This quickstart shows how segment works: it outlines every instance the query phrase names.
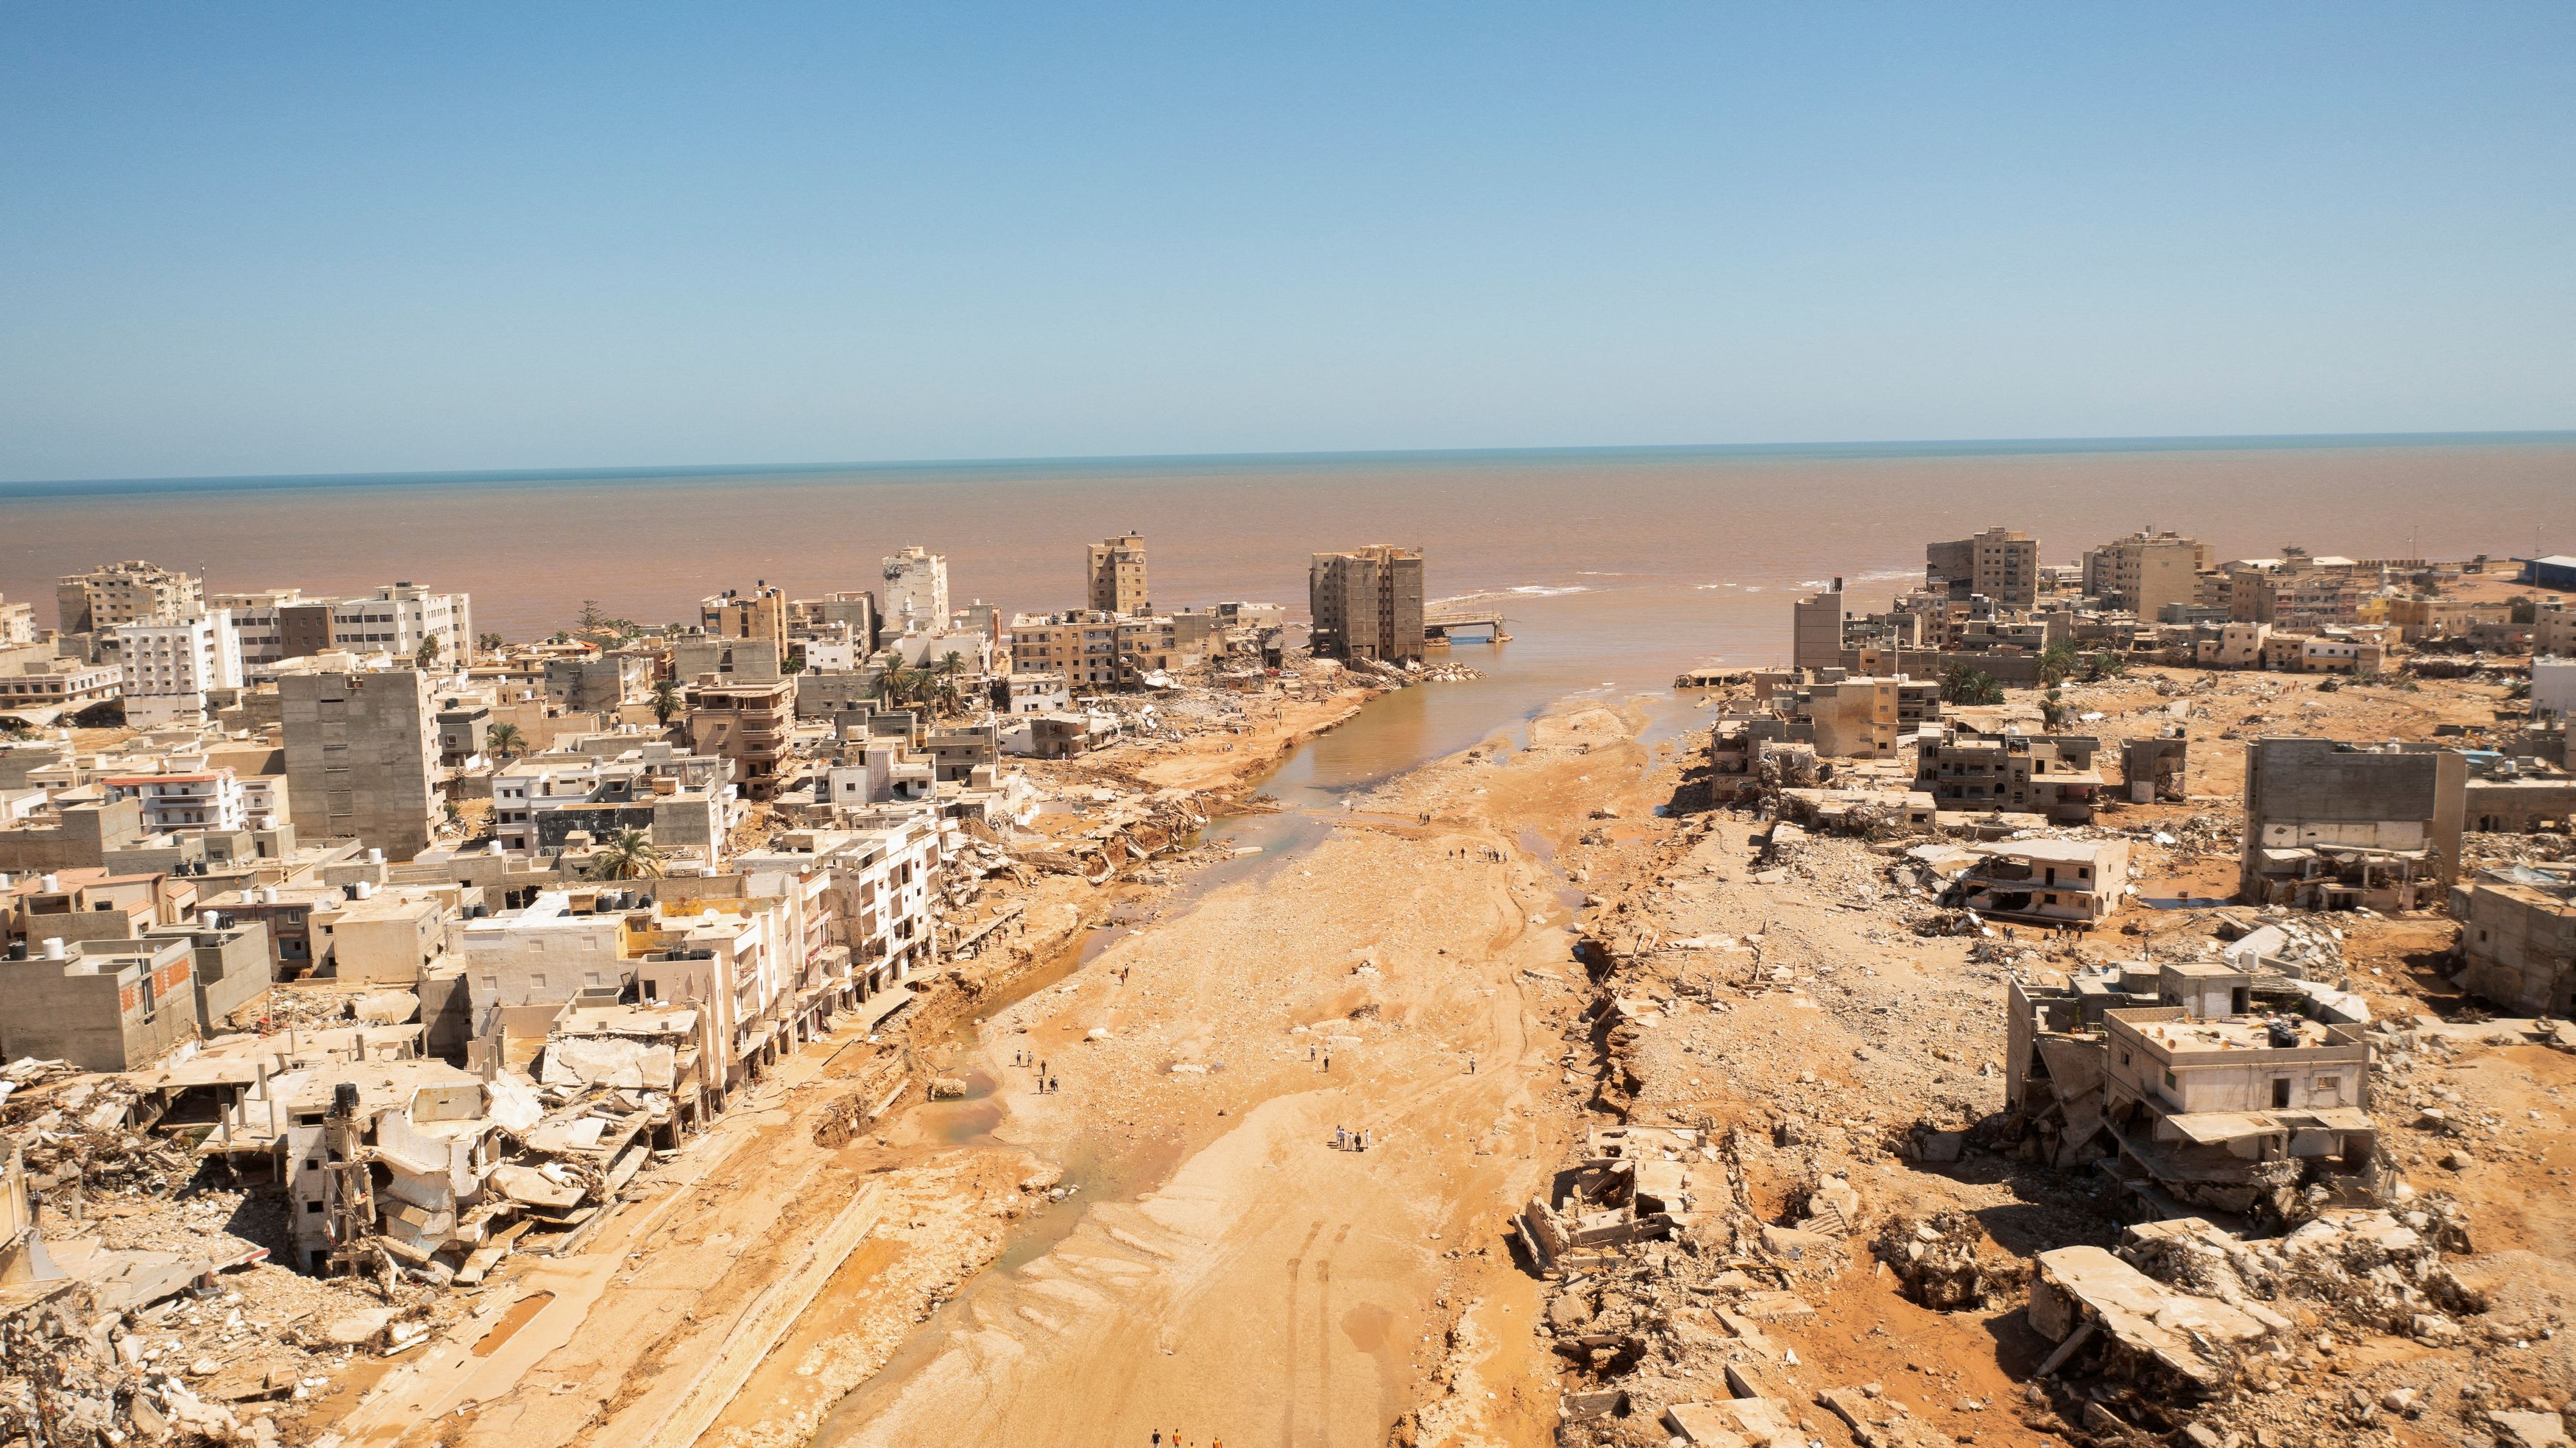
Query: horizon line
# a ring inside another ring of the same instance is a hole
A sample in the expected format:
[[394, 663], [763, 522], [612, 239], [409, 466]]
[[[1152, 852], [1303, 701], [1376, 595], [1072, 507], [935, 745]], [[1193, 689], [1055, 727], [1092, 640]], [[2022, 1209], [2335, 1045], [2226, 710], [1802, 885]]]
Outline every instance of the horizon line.
[[1641, 458], [1728, 455], [1968, 456], [2100, 451], [2223, 451], [2240, 448], [2502, 445], [2576, 441], [2576, 428], [2453, 432], [2202, 434], [2075, 437], [1913, 439], [1732, 443], [1557, 445], [1514, 447], [1278, 450], [1188, 453], [1120, 453], [1047, 456], [930, 458], [754, 463], [702, 463], [61, 478], [0, 480], [0, 500], [49, 489], [80, 493], [141, 492], [255, 486], [288, 488], [342, 485], [639, 480], [674, 477], [811, 475], [1059, 468], [1158, 467], [1214, 464], [1444, 461], [1567, 458], [1619, 453]]

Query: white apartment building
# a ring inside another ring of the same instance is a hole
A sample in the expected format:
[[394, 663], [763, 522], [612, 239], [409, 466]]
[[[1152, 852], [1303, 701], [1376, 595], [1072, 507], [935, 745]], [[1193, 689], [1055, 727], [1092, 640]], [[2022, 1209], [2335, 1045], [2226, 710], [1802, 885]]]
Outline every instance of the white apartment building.
[[576, 829], [602, 842], [626, 828], [640, 829], [665, 853], [691, 855], [704, 866], [721, 861], [728, 815], [736, 796], [727, 761], [717, 756], [684, 753], [658, 742], [611, 757], [565, 751], [528, 756], [493, 777], [494, 834], [507, 851], [534, 851], [561, 847]]
[[123, 669], [110, 665], [88, 665], [72, 659], [51, 656], [38, 659], [15, 658], [0, 664], [0, 711], [45, 708], [80, 708], [117, 697], [123, 684]]
[[178, 620], [126, 623], [116, 629], [121, 654], [127, 723], [138, 729], [207, 722], [206, 691], [216, 689], [239, 689], [243, 682], [242, 663], [230, 613], [218, 610]]
[[216, 605], [230, 609], [245, 668], [260, 669], [288, 658], [307, 657], [335, 648], [361, 654], [386, 653], [400, 660], [415, 657], [426, 639], [438, 639], [438, 663], [451, 668], [472, 662], [474, 638], [469, 594], [432, 591], [406, 581], [378, 588], [372, 595], [346, 598], [309, 597], [295, 587], [216, 596]]
[[1072, 698], [1067, 680], [1060, 672], [1032, 671], [1025, 673], [1014, 672], [1004, 680], [1007, 702], [1005, 712], [1014, 715], [1048, 713], [1071, 709]]
[[801, 642], [806, 671], [818, 673], [855, 673], [867, 663], [871, 653], [863, 642], [846, 640], [809, 639]]
[[37, 631], [33, 605], [24, 602], [10, 603], [0, 597], [0, 649], [36, 643]]
[[882, 575], [886, 585], [885, 620], [899, 631], [944, 626], [950, 614], [947, 568], [944, 556], [928, 552], [919, 545], [910, 545], [883, 560]]
[[291, 605], [314, 605], [325, 601], [305, 598], [300, 588], [279, 588], [258, 591], [215, 594], [208, 597], [208, 607], [228, 612], [232, 620], [235, 638], [245, 672], [285, 658], [280, 610]]
[[2531, 687], [2530, 704], [2535, 718], [2566, 718], [2576, 714], [2576, 658], [2554, 657], [2534, 657], [2531, 666]]
[[472, 661], [473, 638], [469, 596], [462, 593], [433, 592], [406, 581], [378, 588], [372, 597], [341, 600], [332, 605], [332, 643], [361, 652], [381, 648], [402, 658], [416, 653], [425, 641], [439, 639], [439, 660], [453, 666]]
[[108, 803], [131, 798], [138, 802], [145, 830], [152, 832], [236, 831], [246, 828], [253, 817], [243, 788], [230, 768], [218, 768], [193, 771], [107, 777], [101, 781]]

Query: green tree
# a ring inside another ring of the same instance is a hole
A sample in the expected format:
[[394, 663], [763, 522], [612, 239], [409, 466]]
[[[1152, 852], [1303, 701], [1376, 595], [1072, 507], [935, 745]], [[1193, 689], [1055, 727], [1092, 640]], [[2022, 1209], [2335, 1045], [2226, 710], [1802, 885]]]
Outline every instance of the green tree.
[[516, 757], [526, 751], [526, 742], [521, 730], [515, 725], [505, 722], [492, 726], [487, 737], [487, 744], [495, 754], [504, 759]]
[[1942, 681], [1942, 697], [1945, 702], [1958, 705], [1989, 705], [2002, 703], [2005, 697], [2003, 687], [1991, 674], [1967, 664], [1952, 664], [1945, 670]]
[[2537, 607], [2536, 602], [2528, 596], [2517, 595], [2507, 598], [2510, 622], [2516, 624], [2530, 624], [2536, 621]]
[[601, 880], [627, 880], [660, 877], [664, 872], [663, 856], [644, 830], [626, 827], [620, 831], [593, 854], [589, 869], [590, 878]]
[[2082, 682], [2097, 682], [2121, 676], [2129, 670], [2129, 661], [2121, 655], [2107, 650], [2088, 652], [2082, 658], [2078, 676]]
[[584, 631], [595, 630], [603, 626], [606, 621], [595, 600], [586, 598], [582, 601], [576, 627]]
[[968, 665], [961, 652], [950, 650], [930, 666], [932, 686], [940, 707], [954, 713], [959, 708], [962, 695], [960, 682], [967, 671]]
[[434, 634], [425, 637], [416, 651], [414, 658], [417, 666], [425, 670], [435, 665], [443, 651], [443, 639], [439, 636]]
[[2077, 665], [2076, 651], [2070, 641], [2060, 640], [2048, 645], [2039, 656], [2039, 678], [2044, 685], [2055, 686], [2073, 673]]
[[650, 705], [659, 725], [667, 727], [674, 716], [683, 712], [685, 705], [683, 693], [675, 681], [667, 678], [656, 680], [650, 693]]

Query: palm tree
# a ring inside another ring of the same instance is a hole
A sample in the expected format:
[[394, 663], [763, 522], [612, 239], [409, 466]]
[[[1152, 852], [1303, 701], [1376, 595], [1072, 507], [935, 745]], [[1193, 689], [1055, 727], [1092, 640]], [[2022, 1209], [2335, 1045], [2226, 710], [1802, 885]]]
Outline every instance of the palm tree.
[[958, 681], [965, 673], [968, 666], [961, 652], [950, 650], [942, 655], [928, 670], [933, 676], [939, 704], [944, 709], [954, 713], [958, 707], [961, 695]]
[[485, 653], [495, 653], [505, 648], [506, 642], [502, 635], [492, 632], [478, 634], [477, 641], [478, 650]]
[[644, 830], [632, 828], [622, 829], [593, 855], [589, 871], [590, 878], [602, 880], [625, 880], [660, 877], [664, 870], [662, 854]]
[[670, 679], [658, 679], [651, 689], [650, 704], [658, 724], [667, 728], [674, 716], [683, 711], [685, 698], [675, 681]]
[[505, 758], [511, 758], [526, 751], [526, 742], [522, 733], [517, 726], [506, 722], [492, 726], [487, 737], [487, 743], [496, 755]]
[[435, 665], [442, 652], [443, 642], [440, 636], [433, 634], [424, 637], [415, 654], [415, 664], [421, 669], [426, 670]]

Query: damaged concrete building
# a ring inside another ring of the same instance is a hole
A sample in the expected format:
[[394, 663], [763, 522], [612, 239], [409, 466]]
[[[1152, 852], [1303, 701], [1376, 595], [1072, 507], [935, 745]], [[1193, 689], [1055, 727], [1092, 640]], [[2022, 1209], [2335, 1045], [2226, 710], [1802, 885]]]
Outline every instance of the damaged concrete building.
[[2457, 877], [2465, 809], [2466, 759], [2458, 751], [2355, 744], [2308, 738], [2266, 738], [2252, 742], [2247, 752], [2240, 896], [2248, 904], [2329, 910], [2360, 908], [2394, 912], [2433, 906]]
[[2185, 802], [2188, 797], [2188, 742], [2181, 725], [2175, 725], [2156, 735], [2125, 740], [2122, 749], [2122, 769], [2127, 798], [2132, 803]]
[[2452, 889], [2449, 910], [2460, 926], [2455, 952], [2461, 965], [2455, 978], [2463, 988], [2507, 1010], [2564, 1017], [2576, 1015], [2576, 866], [2515, 866], [2483, 871]]
[[1950, 875], [1943, 903], [1995, 918], [2088, 927], [2116, 913], [2128, 888], [2129, 844], [2123, 839], [2030, 838], [1943, 849], [1929, 846], [1914, 853], [1937, 874]]
[[1690, 1128], [1623, 1126], [1593, 1130], [1588, 1136], [1586, 1155], [1558, 1200], [1532, 1199], [1514, 1221], [1519, 1241], [1532, 1264], [1550, 1276], [1600, 1265], [1609, 1253], [1630, 1243], [1669, 1236], [1688, 1217], [1691, 1161], [1701, 1155], [1701, 1134]]
[[1984, 732], [1968, 726], [1928, 724], [1916, 733], [1916, 787], [1931, 792], [1942, 811], [2035, 813], [2056, 824], [2079, 824], [2091, 821], [2104, 781], [2094, 766], [2099, 741], [2085, 736]]
[[2123, 1185], [2127, 1213], [2152, 1220], [2202, 1210], [2258, 1216], [2282, 1212], [2285, 1194], [2318, 1182], [2366, 1194], [2375, 1168], [2376, 1133], [2366, 1109], [2371, 1050], [2358, 1022], [2310, 1019], [2311, 993], [2303, 984], [2226, 961], [2204, 960], [2081, 974], [2062, 984], [2038, 984], [2015, 977], [2008, 986], [2006, 1089], [2009, 1127], [2020, 1155], [2066, 1167], [2094, 1162]]

